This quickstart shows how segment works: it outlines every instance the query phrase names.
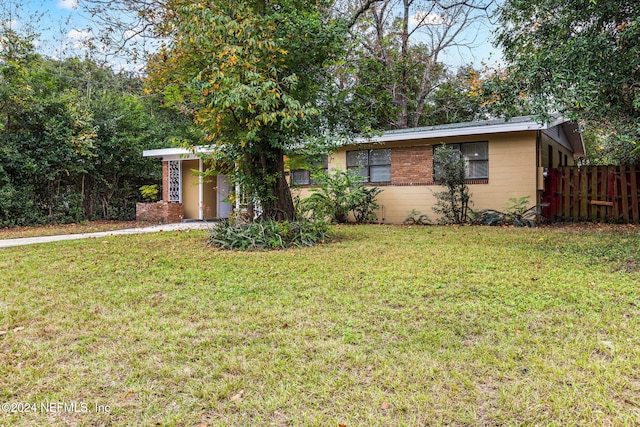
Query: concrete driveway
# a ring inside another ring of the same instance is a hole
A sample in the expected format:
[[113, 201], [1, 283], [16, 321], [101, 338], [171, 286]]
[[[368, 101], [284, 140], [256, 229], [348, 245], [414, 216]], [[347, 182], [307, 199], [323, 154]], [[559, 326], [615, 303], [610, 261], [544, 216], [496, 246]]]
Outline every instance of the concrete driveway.
[[138, 234], [145, 233], [150, 233], [164, 231], [169, 231], [195, 229], [207, 229], [211, 227], [212, 223], [202, 222], [188, 222], [184, 223], [167, 224], [136, 228], [115, 230], [110, 231], [89, 233], [47, 236], [11, 239], [0, 240], [0, 248], [19, 246], [43, 243], [66, 240], [73, 240], [91, 238], [106, 237], [116, 235]]

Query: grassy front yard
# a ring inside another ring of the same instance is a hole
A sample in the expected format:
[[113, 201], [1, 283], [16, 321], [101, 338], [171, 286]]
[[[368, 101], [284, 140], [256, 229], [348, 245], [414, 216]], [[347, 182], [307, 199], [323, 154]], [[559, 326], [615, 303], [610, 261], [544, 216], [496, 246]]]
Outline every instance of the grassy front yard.
[[25, 426], [37, 425], [322, 426], [509, 425], [640, 425], [640, 230], [631, 227], [610, 231], [590, 230], [364, 226], [339, 228], [340, 241], [315, 248], [264, 253], [217, 252], [204, 247], [206, 231], [161, 233], [64, 242], [0, 250], [0, 403], [37, 405], [33, 413], [0, 413], [0, 425]]

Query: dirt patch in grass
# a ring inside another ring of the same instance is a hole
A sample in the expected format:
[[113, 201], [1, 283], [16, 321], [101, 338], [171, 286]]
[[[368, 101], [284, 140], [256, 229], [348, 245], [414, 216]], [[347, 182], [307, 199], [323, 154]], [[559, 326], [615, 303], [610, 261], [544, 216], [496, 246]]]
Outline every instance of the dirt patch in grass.
[[22, 227], [0, 228], [0, 240], [5, 239], [23, 238], [56, 235], [89, 233], [139, 227], [146, 225], [154, 225], [132, 221], [117, 221], [98, 220], [79, 223]]

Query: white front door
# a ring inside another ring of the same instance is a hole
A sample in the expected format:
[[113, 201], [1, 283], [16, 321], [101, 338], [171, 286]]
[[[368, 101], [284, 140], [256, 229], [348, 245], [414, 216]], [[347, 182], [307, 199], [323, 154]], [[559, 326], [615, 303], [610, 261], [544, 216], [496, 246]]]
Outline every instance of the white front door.
[[232, 191], [230, 183], [228, 177], [225, 175], [217, 175], [217, 195], [218, 207], [217, 212], [219, 218], [228, 218], [231, 211], [233, 207], [229, 202], [228, 198]]

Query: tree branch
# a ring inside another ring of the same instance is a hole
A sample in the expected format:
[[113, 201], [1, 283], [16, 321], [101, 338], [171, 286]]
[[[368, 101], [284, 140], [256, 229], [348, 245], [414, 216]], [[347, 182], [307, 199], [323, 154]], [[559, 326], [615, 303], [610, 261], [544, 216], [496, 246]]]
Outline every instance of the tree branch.
[[366, 0], [355, 12], [352, 16], [350, 20], [348, 22], [348, 28], [352, 28], [356, 23], [360, 16], [367, 12], [374, 4], [379, 2], [383, 0]]

